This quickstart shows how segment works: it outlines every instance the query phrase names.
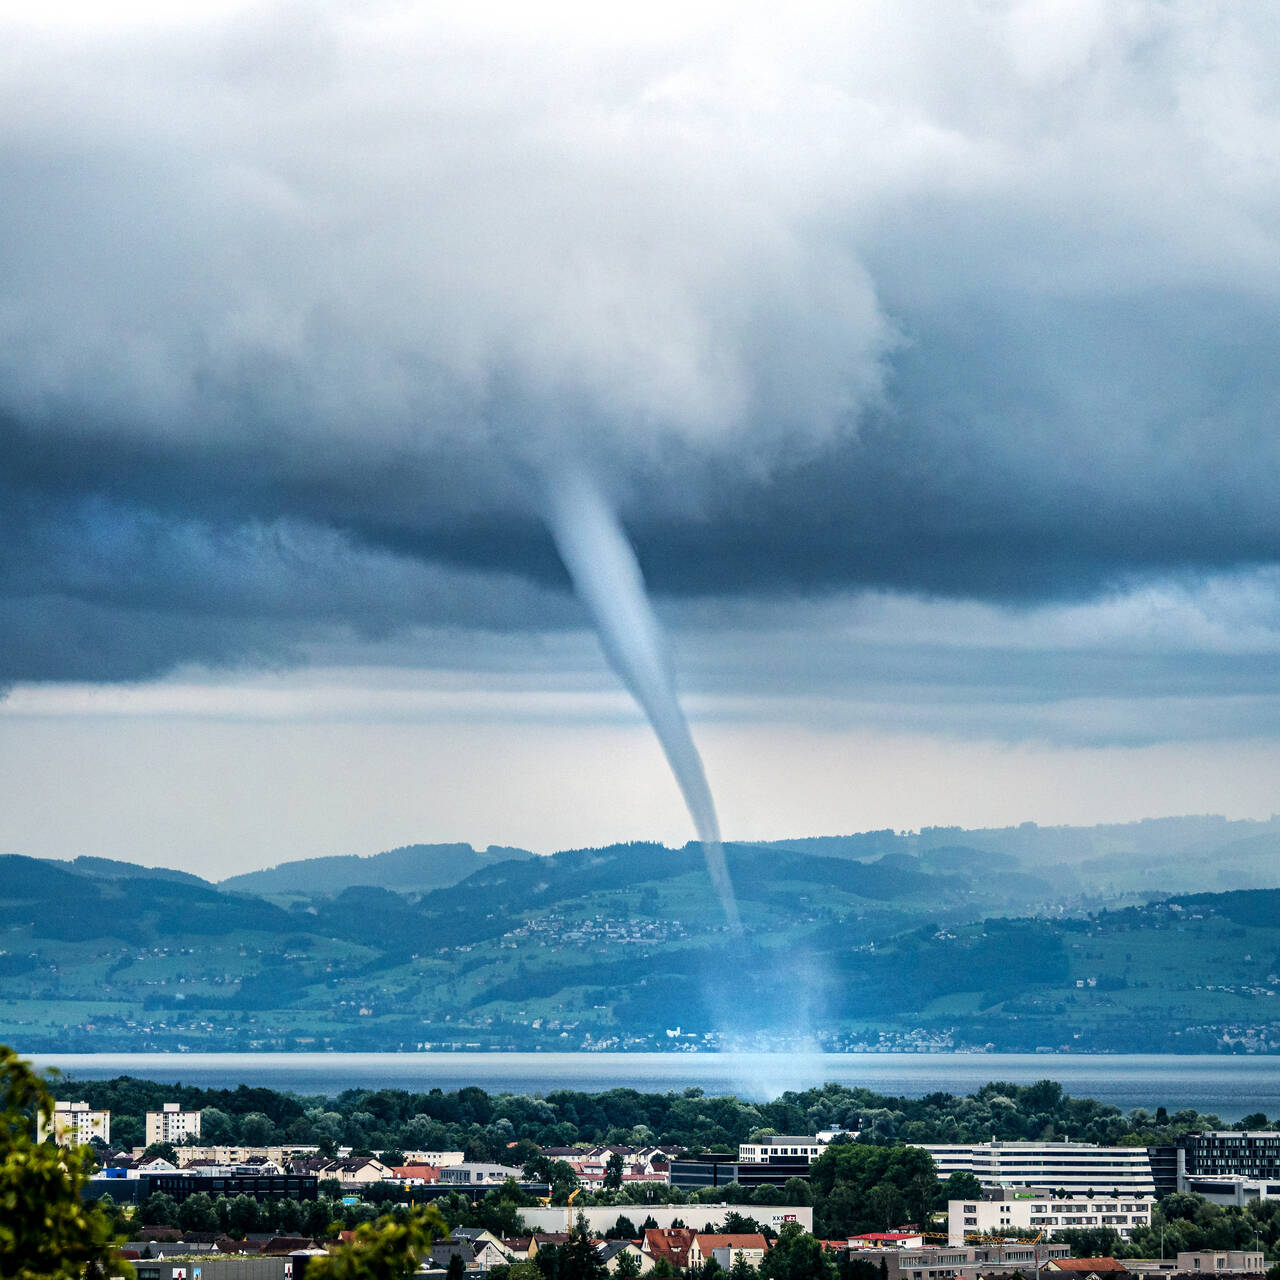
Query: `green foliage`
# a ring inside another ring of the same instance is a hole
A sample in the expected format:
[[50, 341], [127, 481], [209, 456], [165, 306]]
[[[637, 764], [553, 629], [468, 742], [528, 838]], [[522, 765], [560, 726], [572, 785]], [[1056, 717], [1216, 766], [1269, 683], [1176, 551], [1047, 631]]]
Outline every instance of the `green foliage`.
[[327, 1257], [311, 1259], [307, 1271], [310, 1280], [405, 1280], [417, 1272], [421, 1257], [428, 1252], [434, 1238], [447, 1232], [444, 1221], [433, 1207], [418, 1208], [402, 1220], [388, 1219], [358, 1226], [353, 1242], [336, 1245]]
[[561, 1245], [548, 1245], [539, 1249], [534, 1261], [543, 1280], [606, 1280], [608, 1273], [594, 1245], [586, 1231], [576, 1228], [570, 1233], [568, 1241]]
[[1072, 1257], [1114, 1257], [1121, 1246], [1121, 1239], [1117, 1231], [1110, 1228], [1075, 1228], [1061, 1230], [1056, 1234], [1055, 1239], [1070, 1246]]
[[174, 1144], [167, 1142], [156, 1142], [147, 1146], [143, 1153], [143, 1160], [149, 1160], [156, 1157], [163, 1159], [178, 1167], [180, 1158]]
[[922, 1222], [935, 1204], [940, 1189], [933, 1161], [927, 1152], [915, 1147], [891, 1147], [862, 1144], [831, 1145], [811, 1164], [810, 1177], [815, 1209], [815, 1231], [823, 1237], [855, 1234], [866, 1230], [883, 1230], [905, 1219]]
[[138, 1218], [140, 1223], [151, 1226], [178, 1226], [177, 1205], [173, 1197], [163, 1192], [154, 1192], [139, 1203]]
[[617, 1255], [613, 1274], [621, 1280], [633, 1280], [641, 1274], [641, 1260], [629, 1250], [622, 1250]]
[[766, 1254], [759, 1268], [760, 1280], [837, 1280], [836, 1267], [833, 1259], [823, 1248], [819, 1239], [804, 1232], [797, 1223], [785, 1223], [774, 1245]]
[[1243, 1208], [1217, 1206], [1200, 1197], [1186, 1193], [1174, 1193], [1165, 1197], [1153, 1211], [1151, 1227], [1134, 1229], [1127, 1241], [1117, 1245], [1115, 1256], [1123, 1257], [1173, 1255], [1181, 1251], [1206, 1251], [1251, 1250], [1257, 1244], [1271, 1260], [1280, 1256], [1280, 1202], [1269, 1200], [1251, 1202]]
[[234, 1236], [242, 1238], [249, 1233], [261, 1229], [262, 1215], [256, 1200], [242, 1193], [230, 1200], [228, 1215], [227, 1230]]
[[177, 1210], [178, 1225], [185, 1231], [198, 1232], [218, 1232], [222, 1226], [213, 1200], [206, 1192], [196, 1192], [184, 1200]]
[[967, 1171], [952, 1173], [942, 1185], [938, 1200], [938, 1207], [945, 1208], [948, 1201], [955, 1200], [976, 1200], [981, 1198], [983, 1191], [982, 1185], [975, 1175]]
[[49, 1092], [27, 1063], [8, 1047], [0, 1046], [0, 1276], [20, 1276], [24, 1280], [81, 1280], [81, 1276], [134, 1275], [131, 1267], [118, 1256], [111, 1218], [102, 1205], [80, 1199], [93, 1157], [87, 1151], [34, 1142], [34, 1128], [37, 1115], [52, 1120], [53, 1102]]

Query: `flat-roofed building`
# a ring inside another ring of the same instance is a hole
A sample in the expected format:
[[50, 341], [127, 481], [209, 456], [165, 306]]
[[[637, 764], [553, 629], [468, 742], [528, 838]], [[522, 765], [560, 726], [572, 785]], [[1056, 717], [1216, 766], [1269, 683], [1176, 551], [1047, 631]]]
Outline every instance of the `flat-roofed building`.
[[1154, 1194], [1155, 1188], [1148, 1151], [1143, 1147], [1120, 1147], [1071, 1142], [996, 1142], [961, 1144], [919, 1144], [933, 1157], [940, 1180], [956, 1172], [972, 1173], [985, 1189], [1006, 1186], [1048, 1187], [1073, 1193], [1122, 1191], [1127, 1194]]
[[818, 1158], [837, 1134], [836, 1130], [814, 1135], [774, 1135], [764, 1136], [739, 1145], [738, 1160], [745, 1163], [765, 1162], [775, 1157], [803, 1157], [811, 1160]]
[[201, 1131], [201, 1111], [182, 1111], [180, 1103], [164, 1103], [160, 1111], [148, 1111], [145, 1115], [146, 1146], [157, 1143], [184, 1144], [191, 1138], [199, 1138]]
[[75, 1102], [58, 1100], [54, 1104], [53, 1116], [48, 1124], [42, 1114], [37, 1114], [36, 1138], [38, 1142], [42, 1142], [51, 1135], [57, 1144], [64, 1146], [85, 1145], [96, 1137], [104, 1143], [110, 1143], [110, 1110], [93, 1109], [86, 1101]]
[[1042, 1234], [1051, 1239], [1062, 1230], [1107, 1228], [1126, 1240], [1136, 1228], [1150, 1226], [1154, 1195], [1127, 1192], [1121, 1194], [1058, 1196], [1053, 1188], [1036, 1188], [999, 1188], [986, 1192], [981, 1200], [952, 1200], [948, 1202], [948, 1243], [953, 1246], [995, 1237]]
[[882, 1263], [884, 1280], [974, 1280], [996, 1273], [1020, 1272], [1024, 1276], [1036, 1272], [1051, 1260], [1069, 1257], [1069, 1245], [1041, 1241], [1037, 1243], [999, 1243], [959, 1246], [926, 1246], [910, 1249], [859, 1250], [855, 1256], [879, 1267]]

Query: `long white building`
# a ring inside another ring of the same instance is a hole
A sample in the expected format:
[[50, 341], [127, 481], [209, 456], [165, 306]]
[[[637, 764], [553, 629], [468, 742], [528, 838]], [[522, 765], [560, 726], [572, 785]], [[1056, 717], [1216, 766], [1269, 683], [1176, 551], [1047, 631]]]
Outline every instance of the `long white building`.
[[1154, 1194], [1155, 1187], [1147, 1150], [1142, 1147], [1112, 1147], [1076, 1142], [992, 1142], [971, 1144], [921, 1144], [934, 1160], [941, 1180], [958, 1171], [973, 1174], [985, 1189], [1012, 1186], [1048, 1187], [1073, 1193], [1122, 1191], [1128, 1194]]
[[1154, 1194], [1135, 1193], [1057, 1196], [1054, 1188], [1039, 1187], [1020, 1189], [1005, 1188], [993, 1191], [976, 1201], [953, 1200], [948, 1202], [948, 1240], [950, 1245], [962, 1245], [973, 1239], [1042, 1233], [1048, 1239], [1067, 1229], [1110, 1228], [1126, 1240], [1135, 1228], [1150, 1226]]

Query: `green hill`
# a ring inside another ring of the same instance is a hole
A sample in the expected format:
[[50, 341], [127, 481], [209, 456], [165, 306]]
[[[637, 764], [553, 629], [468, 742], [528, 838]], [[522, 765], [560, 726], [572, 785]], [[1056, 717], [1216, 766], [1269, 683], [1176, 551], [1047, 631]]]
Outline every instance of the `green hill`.
[[405, 846], [370, 856], [347, 855], [311, 858], [283, 863], [277, 866], [224, 879], [219, 887], [232, 891], [277, 896], [310, 896], [335, 894], [354, 886], [380, 887], [402, 892], [424, 892], [453, 885], [476, 871], [508, 860], [526, 860], [536, 856], [527, 850], [492, 846], [482, 852], [465, 843]]
[[[770, 1045], [1050, 1048], [1143, 1051], [1262, 1051], [1280, 1046], [1280, 889], [1184, 894], [1138, 904], [1121, 894], [1093, 912], [1005, 850], [983, 849], [970, 834], [912, 853], [901, 844], [865, 861], [788, 847], [726, 846], [745, 929], [741, 939], [729, 933], [698, 848], [633, 844], [512, 858], [459, 846], [425, 846], [352, 861], [391, 883], [351, 883], [345, 858], [329, 881], [313, 876], [305, 898], [294, 880], [267, 880], [279, 898], [133, 869], [106, 875], [103, 866], [0, 857], [0, 1038], [27, 1051], [298, 1048], [389, 1049], [431, 1046], [667, 1048], [676, 1043]], [[475, 867], [458, 881], [424, 891], [406, 887], [432, 867]]]

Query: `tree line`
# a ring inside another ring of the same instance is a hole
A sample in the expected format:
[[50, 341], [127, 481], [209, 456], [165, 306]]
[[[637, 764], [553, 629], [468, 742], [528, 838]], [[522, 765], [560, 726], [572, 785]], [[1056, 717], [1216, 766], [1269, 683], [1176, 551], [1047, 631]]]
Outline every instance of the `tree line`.
[[[61, 1097], [69, 1091], [96, 1107], [110, 1108], [116, 1145], [139, 1146], [144, 1140], [144, 1114], [171, 1100], [203, 1113], [201, 1144], [316, 1144], [323, 1150], [344, 1146], [357, 1150], [463, 1150], [470, 1159], [520, 1163], [536, 1147], [602, 1143], [675, 1144], [693, 1151], [731, 1151], [757, 1133], [813, 1133], [820, 1130], [853, 1130], [871, 1144], [1057, 1139], [1139, 1145], [1168, 1142], [1189, 1131], [1228, 1127], [1218, 1117], [1189, 1110], [1135, 1109], [1125, 1113], [1113, 1105], [1067, 1095], [1058, 1083], [1047, 1080], [1028, 1085], [992, 1081], [968, 1095], [936, 1092], [914, 1100], [836, 1084], [786, 1092], [771, 1101], [755, 1102], [732, 1096], [708, 1096], [699, 1088], [657, 1094], [622, 1088], [593, 1093], [555, 1089], [542, 1096], [487, 1092], [474, 1085], [455, 1090], [348, 1089], [331, 1098], [241, 1086], [233, 1090], [157, 1083], [123, 1075], [112, 1080], [68, 1080], [53, 1085]], [[1257, 1114], [1240, 1121], [1237, 1128], [1265, 1127], [1266, 1115]]]

